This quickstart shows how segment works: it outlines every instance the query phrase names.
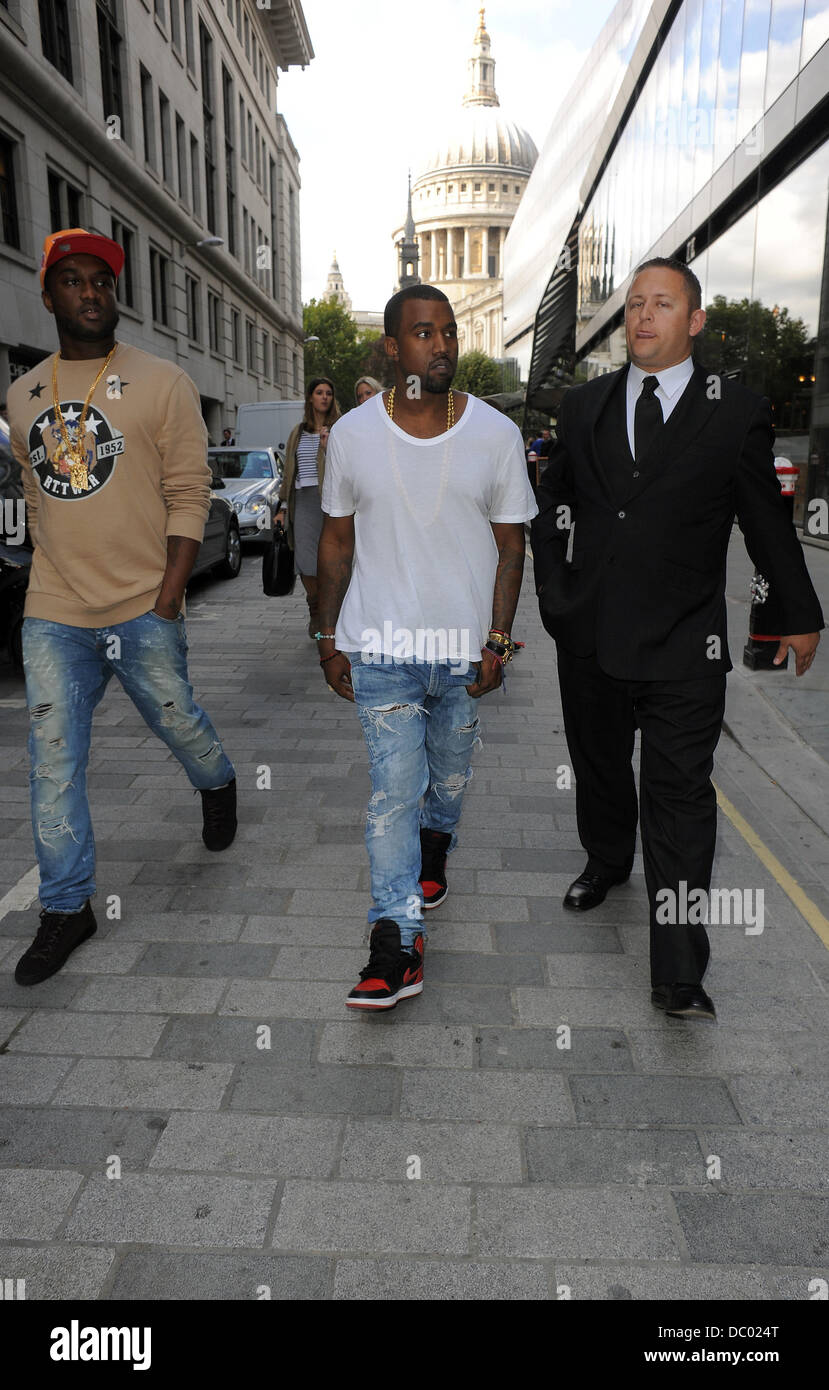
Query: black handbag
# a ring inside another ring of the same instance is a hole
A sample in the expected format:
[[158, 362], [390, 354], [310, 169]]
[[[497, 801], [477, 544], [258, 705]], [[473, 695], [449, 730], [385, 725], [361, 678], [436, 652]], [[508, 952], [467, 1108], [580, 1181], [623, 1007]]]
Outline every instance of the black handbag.
[[277, 523], [274, 527], [271, 542], [263, 553], [262, 576], [263, 591], [266, 595], [273, 597], [290, 595], [294, 590], [296, 579], [293, 551], [288, 542], [286, 534], [281, 524]]

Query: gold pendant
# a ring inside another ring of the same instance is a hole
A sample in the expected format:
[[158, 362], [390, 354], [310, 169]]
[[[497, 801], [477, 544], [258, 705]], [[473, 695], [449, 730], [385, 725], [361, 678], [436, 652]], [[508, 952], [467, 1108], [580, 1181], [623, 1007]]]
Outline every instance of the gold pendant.
[[88, 468], [85, 460], [75, 455], [69, 455], [70, 471], [70, 482], [71, 486], [74, 490], [87, 491], [89, 487], [88, 478]]

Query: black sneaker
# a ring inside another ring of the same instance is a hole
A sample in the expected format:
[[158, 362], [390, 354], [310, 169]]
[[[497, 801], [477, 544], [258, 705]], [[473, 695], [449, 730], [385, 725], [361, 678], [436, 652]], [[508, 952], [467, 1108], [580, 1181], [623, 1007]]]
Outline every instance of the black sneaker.
[[234, 777], [226, 786], [216, 789], [201, 791], [203, 811], [203, 825], [202, 838], [208, 850], [221, 851], [228, 847], [234, 839], [237, 827], [236, 808], [236, 781]]
[[83, 908], [73, 913], [65, 913], [42, 910], [40, 914], [41, 923], [33, 943], [20, 959], [15, 970], [15, 982], [23, 986], [30, 986], [41, 982], [59, 971], [74, 949], [96, 932], [97, 925], [88, 899]]
[[451, 841], [450, 833], [421, 828], [420, 832], [422, 860], [420, 875], [420, 883], [424, 909], [432, 909], [441, 904], [449, 894], [445, 873], [446, 858]]
[[370, 956], [368, 964], [360, 973], [360, 983], [349, 993], [346, 1003], [349, 1008], [372, 1009], [392, 1009], [399, 1000], [419, 994], [423, 988], [423, 938], [419, 934], [412, 948], [406, 949], [401, 948], [400, 927], [392, 919], [380, 919], [372, 929], [370, 940]]

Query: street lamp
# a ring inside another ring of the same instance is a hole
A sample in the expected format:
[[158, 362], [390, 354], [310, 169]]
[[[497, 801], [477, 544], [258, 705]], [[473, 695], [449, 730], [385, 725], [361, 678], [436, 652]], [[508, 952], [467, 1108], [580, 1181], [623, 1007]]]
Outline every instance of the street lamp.
[[193, 244], [199, 248], [207, 246], [224, 246], [224, 239], [218, 236], [211, 236], [201, 239]]

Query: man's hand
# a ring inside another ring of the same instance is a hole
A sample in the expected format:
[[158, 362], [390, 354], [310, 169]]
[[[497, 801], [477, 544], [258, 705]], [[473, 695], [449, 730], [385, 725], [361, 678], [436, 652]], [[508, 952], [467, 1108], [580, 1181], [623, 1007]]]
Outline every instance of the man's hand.
[[179, 596], [174, 595], [170, 596], [166, 596], [162, 590], [152, 610], [156, 615], [171, 621], [176, 620], [180, 614], [183, 602], [183, 595]]
[[337, 695], [352, 702], [356, 702], [350, 675], [351, 669], [349, 660], [343, 653], [337, 652], [331, 659], [325, 662], [321, 667], [326, 682]]
[[496, 658], [494, 653], [485, 648], [481, 652], [482, 659], [478, 673], [478, 680], [472, 685], [467, 685], [466, 689], [471, 698], [478, 698], [500, 687], [502, 683], [503, 669], [501, 664]]
[[816, 650], [820, 640], [820, 632], [786, 636], [781, 637], [780, 642], [773, 664], [777, 665], [781, 664], [790, 648], [796, 654], [796, 676], [800, 677], [807, 672], [813, 661]]

